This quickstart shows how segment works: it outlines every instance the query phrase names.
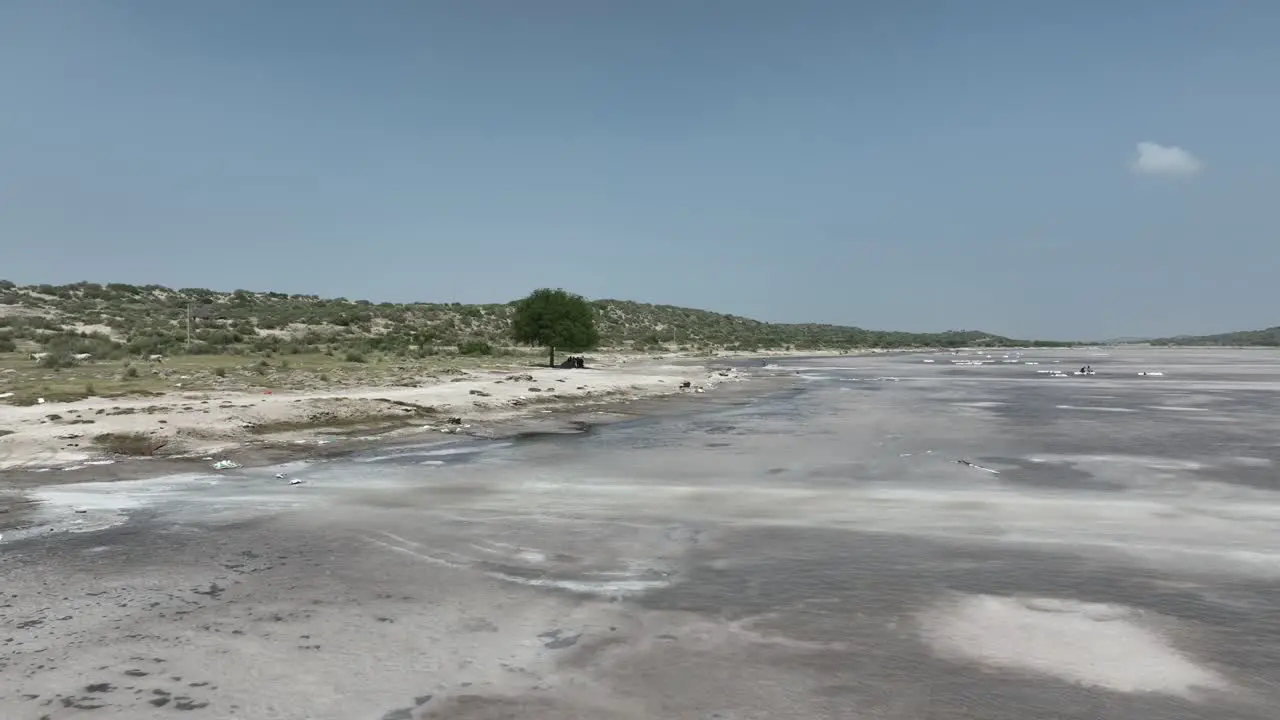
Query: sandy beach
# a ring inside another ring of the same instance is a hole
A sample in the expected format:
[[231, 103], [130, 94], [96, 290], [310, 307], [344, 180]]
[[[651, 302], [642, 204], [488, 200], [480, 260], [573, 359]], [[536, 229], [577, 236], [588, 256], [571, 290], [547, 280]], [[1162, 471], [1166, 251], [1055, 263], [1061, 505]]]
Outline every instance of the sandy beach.
[[[0, 471], [70, 470], [127, 456], [195, 458], [223, 455], [245, 446], [317, 446], [338, 438], [432, 431], [469, 434], [485, 423], [585, 404], [626, 401], [677, 393], [700, 393], [746, 377], [722, 357], [695, 359], [677, 354], [653, 359], [615, 355], [595, 358], [587, 369], [521, 367], [487, 370], [458, 370], [409, 386], [338, 388], [302, 392], [260, 391], [171, 392], [159, 397], [125, 398], [92, 398], [73, 402], [43, 403], [23, 407], [0, 404]], [[138, 446], [147, 437], [151, 445], [124, 448], [128, 439]]]

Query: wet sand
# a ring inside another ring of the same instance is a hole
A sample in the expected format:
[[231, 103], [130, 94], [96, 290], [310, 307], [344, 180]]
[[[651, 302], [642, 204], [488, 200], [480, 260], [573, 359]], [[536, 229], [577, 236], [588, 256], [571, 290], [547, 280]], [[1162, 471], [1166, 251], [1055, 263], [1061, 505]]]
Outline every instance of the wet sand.
[[[956, 366], [951, 355], [780, 360], [787, 383], [759, 394], [717, 393], [594, 427], [560, 421], [553, 430], [360, 448], [354, 454], [217, 472], [209, 470], [33, 488], [43, 531], [2, 543], [0, 715], [9, 718], [125, 717], [366, 718], [1009, 718], [1262, 720], [1280, 700], [1280, 440], [1280, 355], [1271, 352], [1124, 350], [1104, 354], [1043, 352]], [[1036, 370], [1087, 364], [1097, 376], [1050, 378]]]

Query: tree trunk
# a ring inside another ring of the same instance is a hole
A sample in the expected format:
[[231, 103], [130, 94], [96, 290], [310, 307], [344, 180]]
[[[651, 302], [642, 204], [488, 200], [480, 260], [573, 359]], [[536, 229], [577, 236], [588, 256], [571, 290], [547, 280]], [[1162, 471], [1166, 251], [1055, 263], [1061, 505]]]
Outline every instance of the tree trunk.
[[549, 366], [553, 368], [555, 367], [555, 350], [552, 345], [549, 349], [550, 357], [549, 362]]

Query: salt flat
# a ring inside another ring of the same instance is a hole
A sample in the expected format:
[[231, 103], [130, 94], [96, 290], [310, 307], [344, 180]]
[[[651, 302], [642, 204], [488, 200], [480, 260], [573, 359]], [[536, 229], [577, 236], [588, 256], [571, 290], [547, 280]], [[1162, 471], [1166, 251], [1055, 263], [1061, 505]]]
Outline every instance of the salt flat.
[[[784, 360], [753, 372], [790, 378], [785, 388], [754, 398], [737, 393], [652, 402], [641, 419], [566, 432], [399, 445], [328, 462], [39, 488], [40, 526], [4, 537], [0, 570], [0, 717], [121, 717], [370, 718], [903, 718], [1220, 720], [1273, 718], [1280, 691], [1280, 354], [1273, 351], [1124, 349]], [[1039, 369], [1075, 370], [1089, 363], [1097, 375], [1052, 377]]]

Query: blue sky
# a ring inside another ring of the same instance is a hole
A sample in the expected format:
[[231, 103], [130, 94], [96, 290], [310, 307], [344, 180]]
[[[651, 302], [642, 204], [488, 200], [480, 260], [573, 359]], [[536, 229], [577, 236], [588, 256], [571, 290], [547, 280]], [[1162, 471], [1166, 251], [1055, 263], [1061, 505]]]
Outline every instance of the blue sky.
[[539, 286], [560, 286], [587, 295], [695, 306], [776, 321], [814, 321], [908, 330], [978, 328], [1025, 337], [1095, 338], [1252, 328], [1280, 324], [1280, 3], [1130, 0], [1124, 2], [697, 0], [382, 0], [362, 3], [331, 0], [8, 0], [0, 4], [0, 276], [24, 283], [88, 280], [285, 291], [396, 301], [507, 301]]

